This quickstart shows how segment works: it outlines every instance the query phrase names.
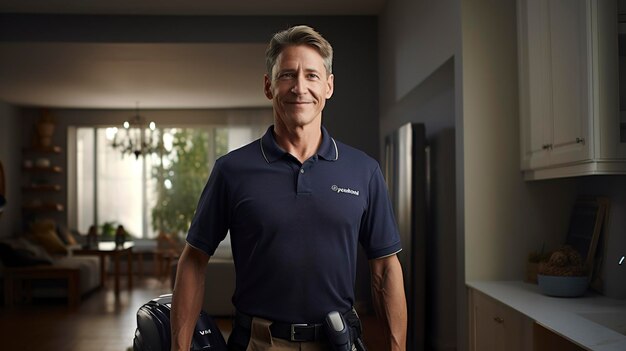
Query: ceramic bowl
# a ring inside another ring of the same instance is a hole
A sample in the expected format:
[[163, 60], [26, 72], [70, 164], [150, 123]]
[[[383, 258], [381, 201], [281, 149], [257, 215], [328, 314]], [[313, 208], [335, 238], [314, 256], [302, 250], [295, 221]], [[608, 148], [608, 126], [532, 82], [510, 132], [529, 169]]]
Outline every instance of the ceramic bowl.
[[538, 285], [541, 292], [545, 295], [559, 297], [576, 297], [584, 295], [587, 290], [589, 284], [587, 276], [552, 276], [539, 274], [537, 277], [538, 279]]

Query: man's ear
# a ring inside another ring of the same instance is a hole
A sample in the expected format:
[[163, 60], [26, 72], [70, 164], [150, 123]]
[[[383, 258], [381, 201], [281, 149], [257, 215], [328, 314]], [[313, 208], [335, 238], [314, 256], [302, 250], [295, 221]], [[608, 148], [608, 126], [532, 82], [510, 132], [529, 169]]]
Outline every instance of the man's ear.
[[330, 74], [327, 79], [327, 88], [326, 99], [330, 99], [333, 94], [334, 90], [334, 75], [332, 74]]
[[273, 99], [273, 96], [271, 88], [271, 79], [265, 73], [264, 78], [264, 92], [266, 97], [271, 100]]

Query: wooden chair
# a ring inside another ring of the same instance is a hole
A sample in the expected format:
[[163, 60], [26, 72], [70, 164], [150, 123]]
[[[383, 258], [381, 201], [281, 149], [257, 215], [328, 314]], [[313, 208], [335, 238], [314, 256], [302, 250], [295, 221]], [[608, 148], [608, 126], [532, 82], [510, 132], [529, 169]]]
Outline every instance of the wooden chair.
[[30, 283], [34, 280], [42, 280], [57, 279], [64, 280], [67, 284], [67, 295], [68, 307], [75, 308], [79, 305], [81, 299], [80, 286], [80, 270], [77, 268], [70, 268], [50, 266], [40, 266], [16, 267], [3, 267], [4, 279], [4, 290], [5, 306], [10, 307], [19, 299], [24, 300], [30, 300], [31, 296], [30, 287]]

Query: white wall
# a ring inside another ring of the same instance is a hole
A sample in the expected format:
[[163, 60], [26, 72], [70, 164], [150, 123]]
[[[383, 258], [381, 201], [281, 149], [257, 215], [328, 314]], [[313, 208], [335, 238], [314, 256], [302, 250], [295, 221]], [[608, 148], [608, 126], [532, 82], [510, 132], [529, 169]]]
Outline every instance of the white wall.
[[[552, 223], [567, 224], [568, 204], [576, 193], [566, 185], [567, 181], [536, 183], [525, 183], [520, 172], [519, 151], [519, 132], [515, 1], [462, 1], [463, 25], [463, 110], [465, 206], [465, 264], [466, 280], [520, 279], [523, 275], [526, 255], [546, 238], [550, 238], [553, 230]], [[548, 219], [537, 215], [538, 207], [547, 211]], [[553, 205], [546, 209], [542, 202]], [[559, 196], [547, 196], [552, 193]]]
[[524, 182], [520, 171], [518, 95], [515, 1], [462, 0], [462, 98], [464, 203], [465, 281], [480, 280], [521, 280], [524, 276], [525, 264], [529, 251], [540, 250], [544, 243], [547, 249], [552, 249], [561, 244], [565, 238], [570, 210], [576, 196], [577, 179], [566, 179], [537, 182]]

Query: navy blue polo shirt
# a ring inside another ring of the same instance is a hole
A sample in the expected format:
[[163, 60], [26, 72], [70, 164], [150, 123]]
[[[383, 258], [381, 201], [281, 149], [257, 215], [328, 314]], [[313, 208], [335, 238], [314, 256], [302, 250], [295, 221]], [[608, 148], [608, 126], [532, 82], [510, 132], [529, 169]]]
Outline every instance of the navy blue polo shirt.
[[[236, 272], [236, 290], [233, 297], [234, 306], [241, 312], [278, 322], [299, 323], [321, 322], [328, 311], [348, 311], [353, 304], [358, 243], [362, 245], [370, 259], [391, 255], [401, 250], [400, 239], [383, 177], [377, 162], [363, 152], [335, 141], [322, 126], [322, 142], [317, 154], [302, 163], [277, 145], [271, 126], [263, 137], [218, 159], [201, 197], [187, 237], [187, 243], [211, 256], [229, 229]], [[205, 288], [211, 290], [210, 282]]]

